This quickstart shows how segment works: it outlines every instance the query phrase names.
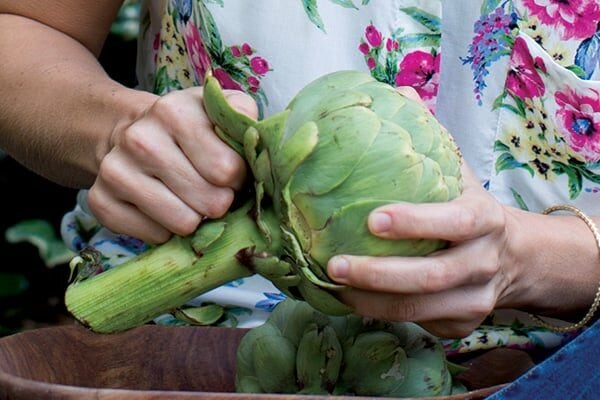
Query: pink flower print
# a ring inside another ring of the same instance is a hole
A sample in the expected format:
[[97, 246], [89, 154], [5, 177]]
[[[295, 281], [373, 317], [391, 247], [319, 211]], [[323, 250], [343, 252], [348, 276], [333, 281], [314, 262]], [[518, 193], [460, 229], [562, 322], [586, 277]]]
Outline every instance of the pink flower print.
[[591, 162], [595, 162], [600, 161], [600, 92], [590, 88], [581, 92], [577, 92], [569, 88], [564, 91], [560, 91], [555, 94], [555, 100], [559, 108], [556, 113], [557, 120], [559, 123], [559, 128], [565, 140], [573, 150], [580, 154], [587, 160]]
[[249, 85], [249, 89], [252, 93], [256, 93], [258, 90], [260, 85], [260, 81], [254, 76], [250, 76], [247, 78], [247, 82]]
[[367, 65], [370, 70], [373, 70], [376, 66], [376, 60], [374, 58], [370, 57], [367, 61]]
[[233, 56], [236, 57], [236, 58], [241, 56], [241, 51], [239, 47], [237, 46], [232, 46], [230, 49]]
[[396, 51], [399, 49], [399, 45], [398, 41], [388, 38], [386, 41], [386, 50], [389, 52]]
[[155, 35], [153, 43], [153, 48], [154, 50], [158, 50], [160, 46], [160, 32]]
[[399, 65], [399, 70], [395, 78], [395, 82], [397, 86], [410, 86], [415, 89], [423, 100], [427, 100], [432, 99], [436, 96], [439, 84], [440, 53], [433, 55], [432, 53], [419, 50], [406, 55]]
[[253, 51], [251, 47], [248, 43], [244, 43], [242, 46], [242, 51], [245, 55], [249, 56], [253, 54]]
[[522, 98], [533, 98], [543, 96], [545, 92], [545, 85], [537, 70], [538, 69], [545, 71], [545, 66], [543, 62], [539, 57], [534, 61], [523, 38], [516, 38], [509, 63], [509, 69], [506, 80], [506, 89], [511, 95]]
[[250, 59], [250, 66], [251, 68], [256, 74], [261, 75], [265, 75], [269, 70], [269, 66], [267, 61], [261, 57], [257, 56]]
[[211, 63], [210, 58], [203, 44], [197, 27], [189, 20], [185, 27], [184, 39], [188, 54], [188, 56], [195, 71], [196, 77], [199, 82], [203, 82], [207, 71], [210, 69]]
[[238, 90], [242, 90], [242, 87], [235, 81], [231, 77], [224, 69], [220, 68], [216, 68], [213, 72], [214, 77], [218, 80], [223, 89], [227, 89]]
[[260, 81], [254, 76], [250, 76], [247, 78], [247, 82], [250, 86], [251, 87], [256, 87], [256, 88], [260, 85]]
[[531, 13], [531, 15], [536, 16], [540, 21], [543, 24], [555, 27], [563, 39], [584, 39], [592, 36], [597, 31], [597, 25], [600, 20], [600, 3], [596, 0], [523, 0], [523, 4]]
[[380, 32], [371, 24], [372, 25], [367, 26], [365, 30], [365, 36], [369, 44], [373, 47], [379, 47], [382, 43], [382, 36]]
[[369, 45], [367, 43], [363, 42], [361, 42], [358, 48], [360, 52], [364, 55], [366, 55], [369, 53], [370, 49]]

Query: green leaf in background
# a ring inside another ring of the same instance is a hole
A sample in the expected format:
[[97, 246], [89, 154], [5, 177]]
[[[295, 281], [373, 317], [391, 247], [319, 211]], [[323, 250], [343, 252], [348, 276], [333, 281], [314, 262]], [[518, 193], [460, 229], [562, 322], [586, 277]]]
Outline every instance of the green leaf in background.
[[1, 272], [0, 275], [0, 298], [11, 297], [16, 296], [22, 293], [29, 287], [29, 283], [27, 279], [22, 275], [17, 273], [5, 273]]
[[351, 8], [358, 9], [358, 7], [354, 4], [352, 0], [329, 0], [334, 3], [342, 6], [346, 8]]
[[44, 220], [33, 219], [23, 221], [7, 229], [5, 233], [5, 240], [10, 243], [29, 242], [38, 248], [39, 254], [46, 266], [51, 267], [69, 262], [76, 255], [69, 250], [61, 239], [56, 235], [55, 231], [49, 222]]
[[218, 61], [221, 60], [222, 54], [225, 49], [218, 29], [211, 13], [205, 4], [201, 2], [194, 2], [196, 9], [196, 13], [193, 14], [197, 20], [194, 21], [199, 28], [202, 41], [213, 59]]
[[481, 7], [481, 15], [485, 15], [489, 14], [497, 8], [501, 2], [501, 0], [484, 0]]
[[584, 69], [577, 65], [573, 64], [566, 67], [566, 69], [567, 69], [573, 72], [578, 78], [582, 79], [586, 79], [586, 73], [584, 70]]
[[509, 146], [508, 146], [501, 141], [497, 139], [494, 145], [494, 151], [501, 151], [510, 152], [510, 150]]
[[401, 37], [400, 42], [402, 49], [405, 50], [409, 48], [418, 47], [439, 47], [441, 36], [439, 33], [417, 33], [415, 34], [409, 34]]
[[580, 193], [582, 189], [582, 175], [580, 169], [574, 167], [557, 161], [552, 162], [553, 167], [553, 171], [557, 174], [566, 174], [568, 178], [569, 195], [571, 199], [576, 198]]
[[514, 158], [512, 154], [508, 153], [503, 153], [496, 161], [495, 168], [496, 166], [496, 172], [498, 173], [504, 170], [508, 170], [518, 168], [522, 168], [528, 171], [532, 177], [534, 176], [534, 172], [532, 168], [528, 164], [519, 162]]
[[362, 0], [362, 5], [368, 5], [370, 1], [371, 0]]
[[581, 168], [579, 169], [584, 177], [593, 182], [597, 184], [599, 184], [600, 182], [600, 174], [597, 174], [593, 172], [589, 169], [585, 168]]
[[399, 9], [434, 33], [439, 33], [441, 30], [441, 21], [439, 17], [424, 11], [417, 7], [407, 7]]
[[511, 190], [513, 197], [521, 209], [525, 211], [529, 211], [529, 209], [521, 195], [514, 189], [512, 187]]
[[311, 21], [320, 29], [325, 33], [324, 24], [318, 12], [317, 5], [317, 0], [302, 0], [305, 11]]

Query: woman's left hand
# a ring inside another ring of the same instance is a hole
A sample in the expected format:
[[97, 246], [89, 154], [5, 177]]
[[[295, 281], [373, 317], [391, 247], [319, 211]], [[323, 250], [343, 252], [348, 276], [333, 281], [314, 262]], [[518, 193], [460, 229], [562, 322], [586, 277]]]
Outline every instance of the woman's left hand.
[[464, 186], [462, 194], [454, 200], [444, 203], [412, 204], [404, 203], [386, 205], [373, 211], [368, 219], [369, 228], [373, 234], [388, 239], [425, 238], [448, 240], [449, 247], [424, 257], [375, 257], [342, 255], [332, 258], [328, 265], [328, 273], [336, 281], [355, 288], [341, 294], [341, 300], [355, 308], [357, 314], [382, 319], [397, 321], [415, 321], [434, 334], [444, 337], [461, 337], [468, 334], [479, 325], [494, 308], [515, 277], [509, 252], [511, 213], [484, 190], [466, 164], [463, 168]]

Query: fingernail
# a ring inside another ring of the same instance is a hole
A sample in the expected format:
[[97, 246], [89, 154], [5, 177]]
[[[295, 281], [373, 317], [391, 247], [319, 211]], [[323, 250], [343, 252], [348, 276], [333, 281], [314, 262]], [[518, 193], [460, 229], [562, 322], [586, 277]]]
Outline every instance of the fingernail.
[[370, 215], [369, 220], [369, 224], [370, 230], [374, 233], [382, 233], [386, 232], [391, 229], [392, 222], [391, 218], [389, 214], [380, 212], [377, 212]]
[[349, 262], [345, 258], [340, 256], [336, 256], [331, 259], [329, 263], [328, 270], [329, 274], [334, 278], [343, 279], [347, 277], [349, 272]]

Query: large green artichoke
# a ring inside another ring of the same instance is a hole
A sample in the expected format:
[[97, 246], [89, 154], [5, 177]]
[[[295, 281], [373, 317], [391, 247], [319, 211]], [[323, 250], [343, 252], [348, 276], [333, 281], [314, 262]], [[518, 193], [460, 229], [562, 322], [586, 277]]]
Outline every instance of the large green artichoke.
[[[331, 315], [341, 315], [352, 311], [331, 293], [345, 288], [329, 280], [325, 270], [328, 259], [337, 254], [354, 254], [380, 256], [402, 255], [407, 256], [424, 255], [442, 247], [444, 242], [436, 240], [384, 240], [371, 235], [367, 228], [367, 216], [375, 207], [394, 202], [443, 202], [455, 198], [461, 191], [460, 154], [451, 137], [422, 104], [409, 99], [390, 86], [376, 81], [366, 73], [345, 71], [326, 75], [303, 88], [283, 112], [258, 122], [238, 113], [229, 106], [216, 80], [209, 77], [205, 85], [204, 96], [205, 109], [221, 138], [246, 158], [255, 179], [255, 190], [249, 195], [246, 207], [252, 213], [236, 211], [236, 216], [228, 215], [221, 220], [202, 224], [192, 240], [175, 238], [177, 250], [165, 251], [158, 247], [136, 259], [96, 277], [71, 285], [66, 294], [67, 306], [75, 316], [97, 330], [120, 330], [137, 325], [192, 298], [234, 278], [259, 273], [270, 279], [287, 295], [307, 301], [317, 309]], [[168, 258], [169, 269], [147, 271], [153, 252]], [[244, 218], [243, 228], [231, 229], [232, 221]], [[153, 301], [144, 298], [153, 295]]]
[[328, 394], [397, 397], [418, 397], [447, 395], [465, 390], [459, 382], [453, 382], [450, 369], [455, 370], [456, 366], [447, 362], [443, 348], [438, 339], [412, 323], [394, 323], [365, 319], [353, 315], [333, 317], [325, 315], [311, 308], [307, 303], [287, 299], [277, 306], [265, 324], [251, 330], [242, 338], [237, 353], [236, 391], [251, 393], [295, 393], [324, 395]]

